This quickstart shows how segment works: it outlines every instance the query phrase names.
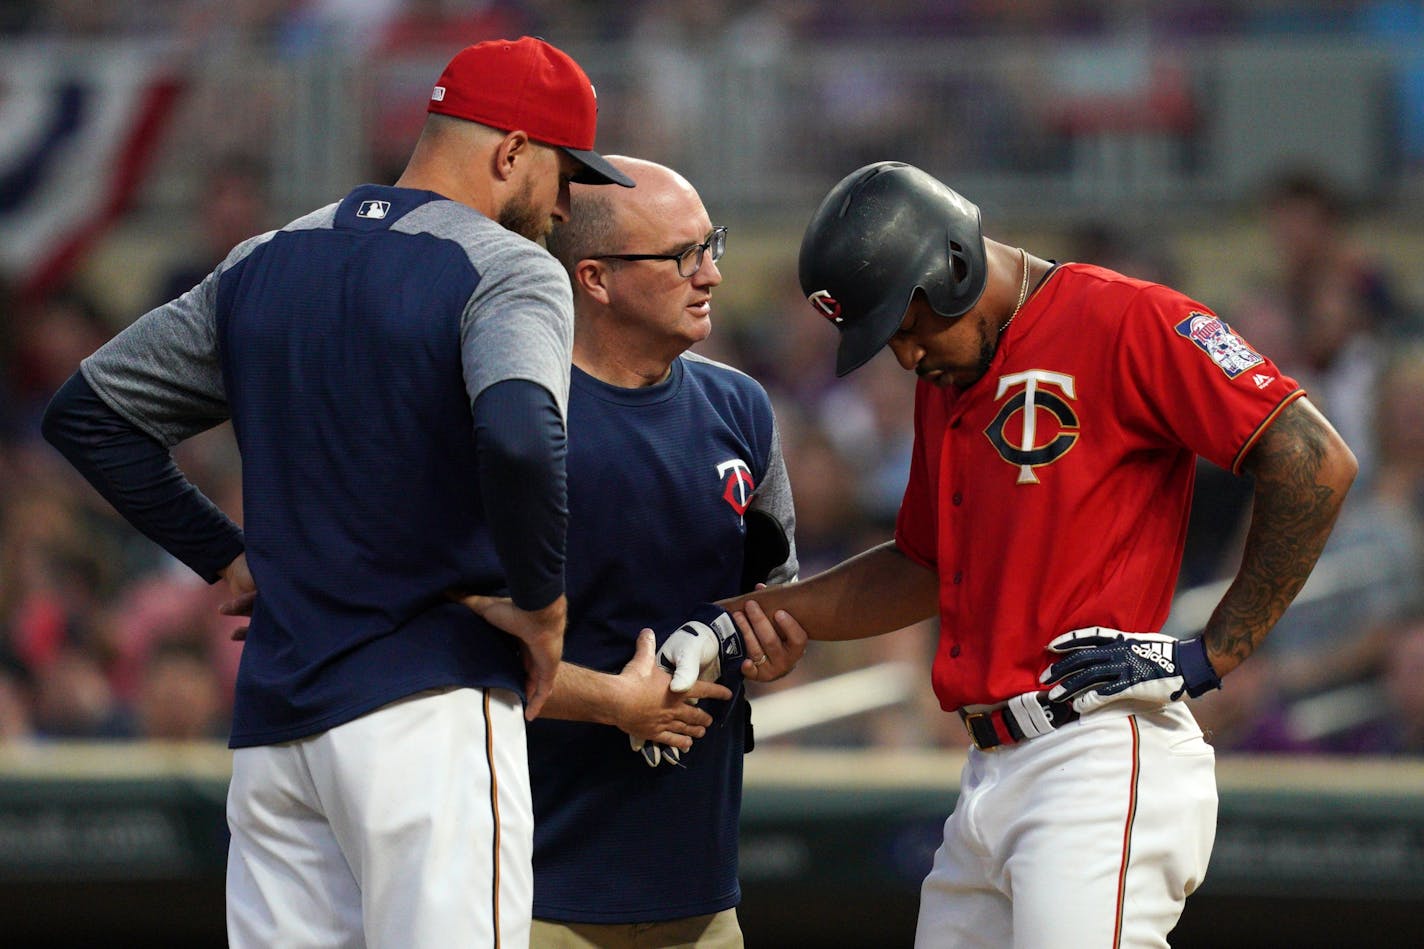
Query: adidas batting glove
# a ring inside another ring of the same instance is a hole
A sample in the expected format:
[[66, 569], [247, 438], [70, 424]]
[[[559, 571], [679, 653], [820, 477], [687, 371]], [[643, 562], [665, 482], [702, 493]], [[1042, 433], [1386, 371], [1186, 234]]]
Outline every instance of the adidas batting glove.
[[1046, 648], [1064, 656], [1051, 664], [1040, 677], [1042, 684], [1055, 683], [1047, 696], [1051, 702], [1068, 700], [1079, 713], [1087, 713], [1113, 701], [1131, 699], [1162, 705], [1179, 699], [1185, 694], [1195, 698], [1222, 685], [1208, 658], [1201, 637], [1185, 640], [1154, 633], [1126, 633], [1100, 626], [1070, 631], [1053, 639]]

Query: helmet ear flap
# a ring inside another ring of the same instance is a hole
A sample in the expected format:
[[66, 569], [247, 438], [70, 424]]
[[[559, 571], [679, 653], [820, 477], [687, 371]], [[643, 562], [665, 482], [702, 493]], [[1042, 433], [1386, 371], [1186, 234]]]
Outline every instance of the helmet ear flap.
[[952, 281], [956, 284], [964, 283], [970, 272], [971, 267], [969, 255], [962, 244], [952, 238], [948, 238], [948, 256], [950, 264]]
[[978, 278], [975, 261], [982, 258], [982, 252], [977, 255], [952, 235], [947, 235], [944, 266], [935, 279], [927, 279], [919, 289], [932, 309], [939, 315], [947, 319], [956, 319], [970, 308], [964, 302], [971, 292], [976, 303], [979, 290], [969, 285], [970, 281]]

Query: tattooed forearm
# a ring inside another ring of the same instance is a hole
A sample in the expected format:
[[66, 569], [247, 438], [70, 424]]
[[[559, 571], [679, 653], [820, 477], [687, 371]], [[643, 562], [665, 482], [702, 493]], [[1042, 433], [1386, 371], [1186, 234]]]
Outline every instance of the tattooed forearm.
[[1357, 468], [1353, 454], [1319, 412], [1303, 397], [1285, 408], [1252, 451], [1244, 466], [1255, 478], [1254, 508], [1239, 572], [1207, 625], [1205, 635], [1210, 657], [1221, 675], [1249, 657], [1301, 589], [1320, 555]]

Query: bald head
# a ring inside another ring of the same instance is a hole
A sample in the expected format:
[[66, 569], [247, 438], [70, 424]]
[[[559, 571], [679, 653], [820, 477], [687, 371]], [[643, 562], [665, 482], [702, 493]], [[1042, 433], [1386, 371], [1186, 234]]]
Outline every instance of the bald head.
[[686, 179], [668, 167], [641, 159], [615, 155], [605, 157], [612, 165], [633, 179], [637, 187], [626, 189], [575, 184], [571, 186], [571, 219], [555, 228], [547, 241], [548, 249], [572, 273], [580, 260], [606, 253], [642, 252], [648, 248], [625, 248], [630, 232], [643, 230], [680, 212], [690, 199], [701, 205], [696, 191]]
[[673, 169], [643, 160], [613, 155], [611, 165], [636, 183], [633, 189], [574, 186], [571, 190], [569, 219], [554, 229], [546, 245], [569, 272], [573, 288], [575, 313], [574, 364], [608, 384], [627, 388], [655, 384], [668, 377], [673, 360], [711, 333], [711, 292], [723, 279], [716, 262], [725, 243], [719, 238], [711, 254], [713, 228], [707, 211], [693, 186]]

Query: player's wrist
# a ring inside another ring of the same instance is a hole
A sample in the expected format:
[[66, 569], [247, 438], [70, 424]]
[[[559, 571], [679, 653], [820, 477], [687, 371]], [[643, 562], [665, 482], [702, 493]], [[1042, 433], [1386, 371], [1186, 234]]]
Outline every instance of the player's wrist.
[[1189, 696], [1195, 698], [1221, 687], [1221, 680], [1209, 658], [1204, 640], [1201, 636], [1179, 642], [1177, 653], [1177, 658], [1184, 685]]
[[709, 626], [717, 638], [717, 674], [713, 680], [729, 687], [733, 687], [742, 679], [741, 664], [747, 657], [746, 644], [730, 612], [713, 603], [699, 605], [698, 611], [694, 615]]
[[562, 630], [567, 617], [567, 597], [561, 594], [541, 608], [526, 610], [540, 625], [551, 629], [556, 628]]
[[679, 693], [687, 691], [695, 680], [734, 682], [740, 678], [740, 664], [746, 656], [745, 643], [730, 613], [715, 604], [703, 603], [693, 609], [690, 616], [661, 643], [657, 656], [659, 666], [673, 676], [672, 690]]

